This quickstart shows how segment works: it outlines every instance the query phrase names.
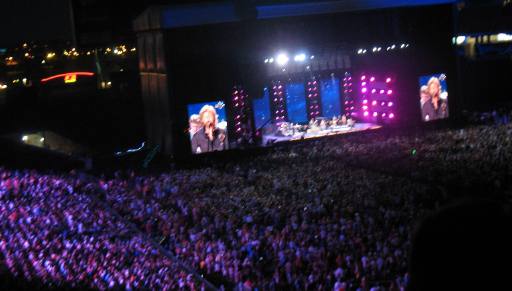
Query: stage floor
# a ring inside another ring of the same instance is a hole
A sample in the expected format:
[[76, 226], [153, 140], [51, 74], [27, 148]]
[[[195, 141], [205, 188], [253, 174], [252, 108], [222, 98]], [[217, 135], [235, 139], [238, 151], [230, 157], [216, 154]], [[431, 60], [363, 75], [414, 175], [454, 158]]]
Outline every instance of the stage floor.
[[263, 145], [268, 145], [274, 143], [289, 141], [300, 140], [315, 138], [326, 136], [338, 135], [376, 129], [383, 127], [377, 124], [367, 123], [356, 123], [353, 127], [343, 126], [339, 126], [334, 128], [313, 132], [305, 133], [307, 132], [298, 132], [292, 135], [287, 136], [277, 135], [263, 135]]

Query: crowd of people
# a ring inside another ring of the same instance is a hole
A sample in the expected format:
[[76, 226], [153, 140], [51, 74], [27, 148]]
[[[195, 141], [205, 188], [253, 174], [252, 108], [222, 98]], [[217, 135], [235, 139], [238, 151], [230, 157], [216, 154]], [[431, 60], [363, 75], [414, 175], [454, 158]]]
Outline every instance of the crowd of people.
[[[89, 289], [122, 289], [129, 290], [148, 289], [169, 290], [184, 289], [197, 290], [200, 286], [195, 279], [180, 268], [176, 262], [165, 256], [146, 239], [136, 232], [130, 230], [129, 226], [92, 199], [91, 192], [96, 192], [94, 183], [85, 183], [78, 176], [42, 174], [31, 171], [11, 171], [1, 169], [0, 174], [0, 251], [1, 273], [7, 273], [27, 283], [23, 287], [52, 288]], [[10, 290], [12, 286], [4, 286], [1, 281], [2, 290]]]
[[[86, 183], [76, 175], [46, 175], [33, 172], [0, 170], [0, 261], [11, 273], [28, 279], [38, 278], [49, 284], [67, 283], [101, 289], [114, 288], [139, 289], [197, 289], [203, 287], [183, 266], [190, 267], [221, 290], [404, 290], [410, 282], [409, 256], [414, 229], [425, 216], [456, 197], [474, 193], [453, 193], [448, 185], [460, 185], [464, 190], [481, 183], [503, 194], [510, 194], [510, 177], [512, 173], [512, 125], [500, 123], [401, 135], [379, 132], [350, 136], [340, 136], [275, 147], [251, 159], [208, 165], [200, 168], [169, 170], [153, 174], [122, 172], [93, 178]], [[167, 257], [150, 242], [157, 242], [173, 255]], [[130, 229], [127, 223], [134, 224], [139, 231]], [[111, 208], [121, 216], [112, 215]], [[100, 202], [91, 197], [102, 197]]]

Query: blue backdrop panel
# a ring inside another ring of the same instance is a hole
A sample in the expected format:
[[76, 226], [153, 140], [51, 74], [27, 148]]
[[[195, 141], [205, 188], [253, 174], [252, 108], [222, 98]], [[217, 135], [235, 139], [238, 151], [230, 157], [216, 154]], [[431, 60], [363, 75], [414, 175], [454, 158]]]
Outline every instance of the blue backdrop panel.
[[306, 102], [305, 91], [305, 87], [303, 83], [291, 83], [286, 85], [286, 99], [287, 105], [288, 121], [294, 123], [305, 123], [308, 121], [307, 117]]
[[332, 118], [333, 116], [337, 116], [341, 115], [341, 105], [340, 86], [340, 82], [338, 78], [332, 78], [326, 79], [321, 81], [320, 93], [321, 97], [322, 111], [322, 117]]
[[256, 129], [258, 129], [265, 125], [271, 118], [269, 95], [269, 91], [268, 88], [264, 88], [263, 96], [261, 98], [255, 99], [253, 101], [253, 111]]

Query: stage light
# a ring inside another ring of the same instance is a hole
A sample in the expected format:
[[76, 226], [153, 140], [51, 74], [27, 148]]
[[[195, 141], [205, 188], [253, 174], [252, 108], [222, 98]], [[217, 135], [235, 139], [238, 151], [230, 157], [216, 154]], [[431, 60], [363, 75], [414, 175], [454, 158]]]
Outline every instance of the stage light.
[[366, 100], [365, 98], [363, 101], [363, 104], [367, 104], [368, 102], [367, 98]]
[[366, 86], [368, 84], [366, 82], [362, 82], [361, 84], [362, 86]]
[[367, 76], [363, 75], [362, 74], [361, 81], [363, 81], [367, 78], [365, 77]]
[[270, 58], [268, 61], [270, 62], [268, 63], [273, 63], [274, 62], [274, 58]]
[[389, 107], [393, 106], [393, 102], [388, 102], [388, 107]]
[[361, 91], [363, 92], [361, 93], [366, 93], [367, 92], [367, 88], [365, 87], [364, 88], [363, 87]]
[[382, 48], [380, 46], [379, 48], [378, 46], [377, 51], [380, 52]]
[[25, 134], [22, 138], [22, 141], [26, 142], [28, 140], [28, 136], [26, 135]]
[[363, 51], [363, 53], [364, 55], [367, 51], [365, 48]]
[[377, 103], [377, 101], [375, 100], [372, 101], [372, 106], [375, 106]]
[[406, 47], [406, 44], [401, 44], [400, 47], [402, 49]]
[[377, 112], [373, 112], [373, 117], [377, 117], [378, 113]]
[[309, 57], [311, 58], [309, 59], [314, 59], [316, 57], [313, 55]]
[[381, 89], [379, 92], [380, 94], [384, 94], [385, 90]]
[[361, 108], [364, 110], [367, 110], [368, 108], [369, 107], [365, 105]]
[[371, 93], [376, 93], [376, 89], [372, 89]]
[[376, 52], [378, 48], [377, 47], [373, 47], [372, 52]]
[[386, 103], [385, 102], [381, 102], [381, 106], [385, 106]]
[[366, 116], [370, 115], [369, 114], [368, 110], [367, 112], [366, 110], [363, 115]]
[[370, 79], [370, 83], [371, 82], [375, 81], [375, 77], [372, 76]]
[[363, 49], [359, 49], [357, 52], [357, 54], [362, 54], [363, 53]]
[[392, 113], [390, 113], [388, 117], [392, 119], [393, 117], [394, 119], [394, 114]]
[[386, 117], [386, 113], [382, 113], [381, 117], [382, 115], [382, 117]]
[[390, 83], [391, 82], [391, 78], [387, 77], [389, 78], [386, 78], [386, 83]]
[[306, 57], [307, 56], [303, 53], [302, 53], [295, 55], [294, 60], [294, 61], [298, 62], [302, 62], [305, 61]]
[[266, 59], [265, 58], [264, 63], [268, 63], [269, 61], [270, 60]]
[[391, 95], [393, 91], [391, 89], [387, 91], [387, 95]]
[[396, 47], [396, 45], [394, 44], [392, 45], [391, 46], [391, 50], [394, 50]]

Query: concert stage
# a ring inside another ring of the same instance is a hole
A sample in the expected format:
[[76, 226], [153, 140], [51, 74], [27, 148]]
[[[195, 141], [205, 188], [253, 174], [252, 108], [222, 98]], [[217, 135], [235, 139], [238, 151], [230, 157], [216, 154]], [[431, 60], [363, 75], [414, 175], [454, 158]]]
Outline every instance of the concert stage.
[[253, 146], [266, 146], [275, 143], [358, 132], [402, 124], [414, 126], [451, 116], [448, 111], [456, 108], [454, 93], [456, 75], [450, 27], [453, 10], [452, 5], [431, 5], [452, 2], [447, 0], [415, 1], [415, 3], [430, 4], [420, 8], [408, 1], [380, 1], [378, 5], [402, 3], [381, 11], [352, 7], [344, 7], [346, 1], [335, 1], [263, 5], [257, 4], [241, 7], [228, 3], [151, 7], [138, 17], [134, 24], [138, 41], [139, 65], [146, 120], [147, 144], [167, 155], [178, 157]]
[[376, 124], [368, 123], [356, 123], [353, 127], [345, 126], [338, 126], [322, 130], [312, 132], [298, 131], [294, 132], [289, 135], [275, 134], [263, 135], [263, 145], [265, 146], [281, 142], [289, 141], [302, 140], [322, 137], [327, 136], [346, 134], [351, 133], [377, 129], [381, 128], [382, 126]]

